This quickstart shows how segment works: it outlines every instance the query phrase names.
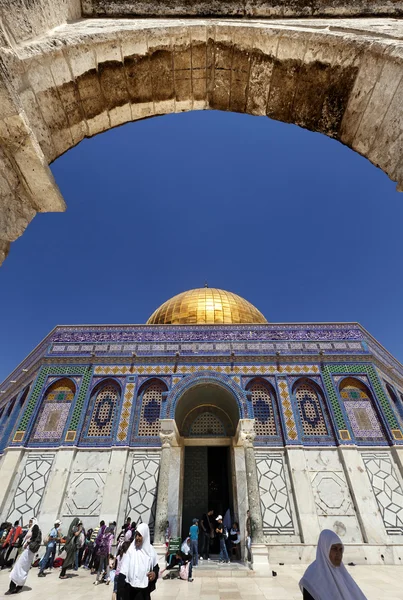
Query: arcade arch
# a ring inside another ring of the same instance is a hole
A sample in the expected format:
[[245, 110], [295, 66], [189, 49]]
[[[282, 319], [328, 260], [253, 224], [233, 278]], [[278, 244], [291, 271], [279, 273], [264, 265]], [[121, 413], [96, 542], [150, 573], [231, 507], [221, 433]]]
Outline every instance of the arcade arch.
[[225, 20], [107, 20], [83, 19], [60, 26], [33, 40], [7, 47], [6, 71], [0, 117], [2, 192], [7, 201], [0, 223], [0, 252], [6, 256], [10, 242], [17, 238], [37, 212], [64, 210], [64, 203], [48, 167], [51, 162], [83, 139], [124, 123], [156, 115], [200, 109], [215, 109], [267, 116], [333, 137], [360, 153], [403, 186], [402, 52], [400, 40], [403, 36], [403, 22], [385, 19], [340, 21], [304, 19], [289, 21]]

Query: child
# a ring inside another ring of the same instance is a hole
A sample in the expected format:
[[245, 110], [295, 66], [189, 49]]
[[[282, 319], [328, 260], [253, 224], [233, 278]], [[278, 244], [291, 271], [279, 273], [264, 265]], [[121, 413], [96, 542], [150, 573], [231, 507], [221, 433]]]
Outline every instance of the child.
[[190, 545], [193, 562], [193, 566], [196, 568], [198, 565], [198, 536], [199, 532], [198, 523], [198, 519], [195, 518], [191, 527], [189, 532], [190, 540]]
[[121, 563], [124, 555], [127, 551], [130, 546], [131, 542], [127, 541], [121, 545], [121, 546], [117, 554], [116, 559], [116, 567], [114, 581], [113, 596], [113, 600], [119, 600], [117, 594], [117, 590], [118, 578], [120, 571]]

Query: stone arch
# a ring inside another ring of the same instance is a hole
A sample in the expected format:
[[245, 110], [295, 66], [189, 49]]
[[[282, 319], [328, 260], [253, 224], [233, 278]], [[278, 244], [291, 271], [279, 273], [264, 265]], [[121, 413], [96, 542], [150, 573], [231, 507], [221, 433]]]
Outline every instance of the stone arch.
[[198, 385], [214, 385], [218, 388], [222, 388], [224, 391], [235, 399], [239, 416], [238, 418], [251, 418], [251, 412], [242, 389], [229, 377], [220, 373], [210, 372], [204, 373], [198, 373], [184, 377], [179, 383], [170, 390], [167, 396], [166, 404], [164, 412], [164, 418], [176, 418], [177, 406], [179, 401], [188, 390]]
[[53, 381], [44, 389], [37, 414], [34, 421], [32, 422], [29, 443], [33, 445], [43, 443], [56, 444], [61, 442], [63, 438], [63, 434], [67, 424], [72, 404], [76, 395], [77, 387], [74, 381], [68, 377], [60, 377]]
[[376, 23], [311, 21], [220, 21], [198, 20], [178, 21], [94, 20], [88, 19], [70, 23], [49, 32], [44, 36], [8, 49], [7, 77], [0, 117], [5, 122], [0, 134], [3, 151], [0, 160], [8, 209], [0, 235], [0, 251], [7, 254], [9, 242], [17, 238], [37, 211], [64, 210], [64, 204], [47, 165], [83, 139], [127, 122], [160, 114], [210, 108], [267, 116], [325, 134], [342, 142], [367, 158], [403, 186], [403, 114], [401, 106], [403, 75], [400, 41], [403, 25], [399, 22]]

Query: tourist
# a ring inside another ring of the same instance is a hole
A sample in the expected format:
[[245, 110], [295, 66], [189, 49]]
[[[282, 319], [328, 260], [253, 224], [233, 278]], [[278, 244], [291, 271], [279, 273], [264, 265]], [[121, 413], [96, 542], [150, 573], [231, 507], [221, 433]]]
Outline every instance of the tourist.
[[246, 559], [252, 569], [252, 554], [251, 550], [252, 544], [252, 521], [249, 510], [247, 510], [245, 524], [245, 537], [246, 555]]
[[99, 563], [96, 580], [93, 585], [98, 585], [102, 580], [103, 574], [104, 574], [106, 583], [109, 584], [110, 576], [109, 557], [114, 537], [114, 526], [112, 521], [107, 528], [106, 527], [99, 542], [97, 551], [99, 558]]
[[18, 519], [14, 524], [14, 526], [10, 528], [3, 544], [1, 556], [0, 560], [1, 568], [6, 567], [10, 555], [13, 549], [18, 547], [18, 539], [22, 532], [22, 528], [19, 524]]
[[[94, 527], [90, 539], [89, 550], [85, 564], [85, 568], [91, 569], [92, 575], [95, 571], [93, 571], [96, 557], [96, 541], [101, 525]], [[103, 523], [103, 521], [100, 522]]]
[[204, 513], [200, 521], [202, 537], [201, 544], [201, 553], [200, 560], [210, 560], [209, 557], [210, 545], [211, 541], [214, 537], [214, 528], [212, 523], [214, 511], [211, 509], [206, 513]]
[[153, 590], [154, 592], [159, 570], [157, 554], [150, 542], [150, 534], [148, 525], [144, 523], [139, 524], [135, 533], [134, 543], [132, 543], [122, 560], [120, 571], [118, 578], [117, 591], [119, 600], [150, 600], [150, 595]]
[[94, 544], [94, 549], [90, 566], [91, 570], [91, 574], [95, 574], [98, 570], [99, 564], [99, 555], [98, 553], [99, 545], [106, 528], [105, 521], [101, 519], [100, 523]]
[[117, 539], [117, 551], [119, 551], [125, 540], [126, 528], [126, 524], [122, 525], [121, 531], [119, 533]]
[[189, 530], [190, 544], [192, 558], [193, 566], [196, 568], [198, 565], [198, 538], [199, 534], [198, 519], [194, 518], [193, 523]]
[[366, 600], [365, 596], [346, 569], [342, 562], [344, 547], [338, 535], [334, 532], [330, 530], [323, 530], [319, 537], [316, 555], [316, 560], [308, 567], [299, 583], [303, 596], [303, 600]]
[[180, 574], [180, 578], [184, 580], [183, 574], [183, 570], [181, 574], [182, 566], [186, 567], [187, 579], [189, 582], [193, 582], [192, 574], [192, 570], [193, 566], [191, 549], [190, 544], [190, 537], [187, 537], [183, 542], [181, 546], [180, 559], [180, 568], [179, 566]]
[[45, 554], [39, 564], [39, 570], [38, 577], [45, 577], [44, 571], [51, 566], [53, 567], [53, 562], [54, 561], [50, 562], [52, 557], [53, 552], [56, 547], [58, 536], [58, 528], [61, 524], [60, 520], [55, 521], [54, 526], [50, 531], [47, 537], [44, 541], [46, 545], [46, 550]]
[[8, 592], [5, 594], [15, 594], [21, 591], [25, 583], [35, 555], [38, 551], [40, 547], [42, 539], [42, 534], [35, 518], [29, 520], [29, 529], [24, 539], [23, 546], [24, 550], [15, 564], [10, 574], [10, 584]]
[[124, 538], [124, 541], [133, 541], [136, 528], [136, 523], [131, 524], [133, 525], [130, 524], [127, 526]]
[[84, 550], [83, 553], [82, 558], [83, 568], [88, 568], [88, 564], [92, 547], [91, 542], [91, 537], [93, 532], [93, 528], [89, 528], [86, 533]]
[[228, 536], [228, 533], [223, 523], [222, 515], [218, 515], [216, 520], [217, 522], [216, 532], [218, 536], [220, 545], [220, 549], [219, 562], [222, 563], [222, 562], [229, 563], [229, 559], [226, 544], [226, 540]]
[[231, 559], [234, 555], [236, 560], [241, 560], [240, 541], [240, 533], [238, 523], [234, 522], [231, 528], [229, 533], [230, 549]]
[[67, 579], [66, 570], [74, 567], [76, 551], [77, 551], [77, 539], [80, 534], [82, 530], [82, 523], [80, 519], [76, 517], [73, 520], [69, 528], [64, 547], [66, 554], [61, 571], [59, 578], [62, 579]]
[[124, 527], [125, 529], [126, 530], [130, 528], [131, 528], [131, 517], [127, 517]]
[[75, 562], [74, 566], [74, 570], [77, 571], [81, 563], [85, 545], [86, 533], [84, 528], [83, 526], [78, 537], [77, 538], [76, 543]]
[[123, 558], [130, 546], [131, 542], [123, 542], [118, 551], [116, 558], [115, 576], [114, 581], [113, 596], [113, 600], [120, 600], [120, 599], [117, 593], [118, 589], [118, 578]]

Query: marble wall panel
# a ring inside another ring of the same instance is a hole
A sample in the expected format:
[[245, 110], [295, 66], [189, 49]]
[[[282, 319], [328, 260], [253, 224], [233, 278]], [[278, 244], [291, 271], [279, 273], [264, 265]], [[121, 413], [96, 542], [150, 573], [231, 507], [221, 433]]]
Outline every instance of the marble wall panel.
[[159, 465], [160, 461], [160, 453], [152, 452], [134, 452], [131, 456], [132, 462], [127, 505], [126, 510], [126, 514], [132, 518], [132, 521], [139, 522], [144, 522], [149, 524], [151, 536], [153, 539], [154, 531]]

